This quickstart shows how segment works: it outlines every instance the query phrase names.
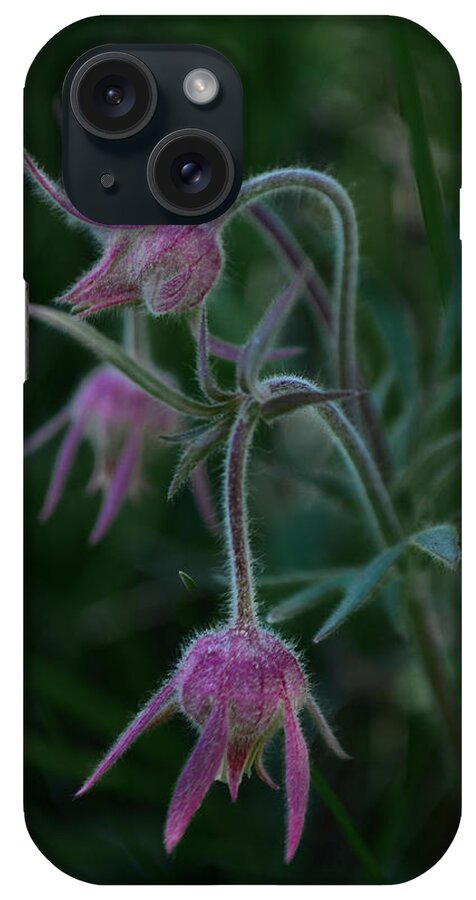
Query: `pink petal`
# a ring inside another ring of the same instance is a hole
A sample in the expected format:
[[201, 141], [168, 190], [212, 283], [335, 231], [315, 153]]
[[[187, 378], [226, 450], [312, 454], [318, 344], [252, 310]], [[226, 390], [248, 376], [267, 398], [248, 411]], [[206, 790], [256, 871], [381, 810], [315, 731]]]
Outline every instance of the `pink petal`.
[[124, 289], [124, 292], [115, 291], [110, 294], [111, 299], [102, 299], [98, 298], [93, 302], [87, 308], [83, 308], [81, 304], [77, 307], [73, 307], [73, 312], [75, 313], [80, 310], [76, 315], [81, 319], [96, 314], [110, 308], [133, 303], [137, 301], [137, 295], [134, 289]]
[[200, 806], [210, 786], [220, 770], [226, 746], [227, 736], [227, 711], [225, 703], [216, 703], [205, 725], [198, 741], [179, 776], [168, 811], [165, 832], [165, 847], [169, 854], [182, 837], [191, 819]]
[[52, 476], [48, 490], [40, 515], [40, 519], [44, 521], [51, 515], [57, 504], [65, 485], [68, 474], [72, 465], [77, 448], [82, 436], [83, 426], [83, 420], [79, 419], [73, 423], [65, 435], [57, 456]]
[[308, 750], [296, 716], [289, 699], [285, 696], [284, 705], [285, 752], [286, 785], [288, 816], [288, 827], [287, 848], [285, 858], [286, 863], [290, 862], [298, 846], [302, 832], [307, 805], [310, 778], [309, 769]]
[[151, 724], [158, 716], [162, 706], [168, 700], [175, 689], [175, 678], [171, 678], [152, 698], [135, 717], [112, 746], [104, 758], [91, 775], [75, 795], [76, 799], [86, 793], [114, 764], [126, 751], [131, 745]]
[[123, 449], [116, 466], [108, 489], [103, 501], [98, 518], [89, 539], [90, 544], [95, 544], [102, 538], [116, 516], [128, 493], [134, 474], [140, 451], [140, 435], [139, 431], [133, 431]]
[[72, 288], [63, 295], [58, 298], [58, 302], [71, 303], [76, 302], [80, 303], [83, 299], [87, 301], [90, 295], [98, 285], [104, 285], [107, 281], [111, 268], [117, 259], [124, 251], [127, 245], [127, 240], [117, 241], [107, 247], [103, 255], [95, 265], [81, 278], [74, 284]]
[[66, 406], [48, 420], [26, 439], [24, 447], [25, 455], [29, 455], [39, 449], [52, 439], [67, 423], [69, 418], [69, 406]]
[[252, 746], [252, 742], [248, 740], [242, 740], [236, 739], [228, 743], [227, 756], [227, 777], [231, 798], [233, 802], [237, 799], [239, 787], [242, 778], [245, 765]]

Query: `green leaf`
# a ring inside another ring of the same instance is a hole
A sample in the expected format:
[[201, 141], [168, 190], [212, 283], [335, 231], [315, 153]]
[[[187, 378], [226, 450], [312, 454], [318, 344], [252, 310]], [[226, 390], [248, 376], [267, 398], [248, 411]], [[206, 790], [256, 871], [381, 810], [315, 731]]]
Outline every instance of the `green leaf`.
[[457, 531], [452, 525], [441, 524], [424, 530], [415, 535], [410, 539], [410, 543], [429, 555], [451, 568], [455, 568], [458, 564], [460, 559], [460, 550]]
[[442, 524], [425, 529], [395, 545], [386, 549], [360, 570], [356, 570], [349, 586], [341, 600], [316, 634], [313, 642], [317, 643], [337, 629], [351, 614], [360, 608], [376, 589], [389, 569], [405, 549], [410, 546], [414, 546], [451, 568], [455, 568], [459, 562], [460, 554], [457, 531], [452, 525]]
[[361, 570], [356, 572], [352, 581], [343, 598], [327, 619], [314, 638], [314, 642], [318, 643], [338, 628], [345, 619], [361, 607], [377, 587], [390, 567], [395, 561], [403, 550], [404, 544], [398, 544], [393, 547], [386, 549]]
[[[378, 280], [372, 273], [366, 273], [362, 280], [362, 295], [385, 345], [391, 361], [391, 369], [393, 376], [397, 375], [402, 391], [404, 400], [414, 400], [419, 383], [418, 368], [417, 336], [415, 322], [406, 307], [403, 299], [395, 289], [380, 278]], [[383, 304], [382, 296], [386, 296]]]
[[413, 23], [398, 17], [390, 17], [388, 21], [391, 48], [393, 53], [394, 68], [402, 118], [408, 129], [410, 148], [429, 248], [431, 254], [442, 303], [446, 306], [452, 277], [452, 263], [449, 246], [443, 197], [434, 164], [416, 70], [407, 39], [410, 25], [413, 29]]
[[355, 575], [355, 570], [337, 572], [295, 593], [273, 606], [266, 615], [268, 623], [282, 622], [304, 613], [315, 606], [320, 600], [337, 589], [345, 589]]
[[53, 327], [76, 340], [103, 360], [116, 368], [142, 389], [174, 409], [196, 417], [208, 417], [216, 415], [220, 407], [207, 405], [188, 397], [159, 378], [156, 373], [145, 368], [132, 359], [118, 344], [111, 340], [89, 324], [69, 314], [48, 307], [29, 304], [29, 315]]
[[179, 570], [178, 574], [185, 588], [192, 594], [197, 588], [196, 582], [194, 580], [189, 574], [182, 570]]
[[170, 501], [186, 482], [193, 471], [208, 455], [223, 444], [229, 431], [229, 422], [222, 420], [207, 429], [194, 441], [187, 446], [179, 460], [168, 491], [168, 498]]

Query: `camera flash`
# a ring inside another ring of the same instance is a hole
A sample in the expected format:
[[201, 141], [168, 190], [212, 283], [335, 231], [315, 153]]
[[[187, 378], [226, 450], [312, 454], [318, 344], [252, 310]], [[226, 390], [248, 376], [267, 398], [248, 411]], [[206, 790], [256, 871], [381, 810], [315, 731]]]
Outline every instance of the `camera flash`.
[[194, 69], [186, 75], [183, 84], [183, 89], [186, 97], [194, 104], [203, 105], [211, 103], [217, 96], [219, 89], [219, 83], [217, 78], [210, 70], [204, 69]]

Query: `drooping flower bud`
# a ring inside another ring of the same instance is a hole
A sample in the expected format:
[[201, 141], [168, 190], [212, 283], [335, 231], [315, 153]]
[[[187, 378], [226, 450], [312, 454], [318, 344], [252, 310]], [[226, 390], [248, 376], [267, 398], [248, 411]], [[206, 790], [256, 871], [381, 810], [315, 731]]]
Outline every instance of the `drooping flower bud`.
[[299, 843], [306, 813], [309, 784], [308, 751], [299, 721], [300, 710], [306, 706], [329, 747], [342, 758], [346, 756], [310, 693], [306, 677], [294, 652], [268, 630], [234, 625], [206, 633], [198, 637], [185, 653], [173, 676], [137, 715], [117, 740], [76, 796], [85, 794], [126, 751], [142, 732], [168, 718], [172, 712], [180, 711], [190, 719], [199, 732], [199, 738], [179, 777], [168, 809], [164, 838], [167, 851], [171, 852], [181, 839], [193, 816], [199, 808], [214, 780], [227, 781], [232, 800], [236, 800], [242, 776], [255, 768], [260, 778], [270, 787], [277, 788], [262, 763], [265, 746], [279, 729], [284, 728], [288, 832], [285, 859], [291, 861]]
[[67, 213], [69, 218], [89, 228], [102, 250], [100, 258], [58, 301], [69, 305], [83, 317], [114, 307], [143, 302], [153, 315], [190, 310], [200, 304], [218, 279], [223, 263], [219, 222], [195, 225], [164, 225], [141, 227], [107, 227], [90, 221], [75, 210], [60, 185], [48, 178], [27, 154], [26, 159], [27, 171], [42, 194], [57, 208]]
[[62, 494], [80, 442], [87, 439], [94, 451], [94, 468], [88, 487], [89, 491], [103, 490], [103, 502], [95, 525], [90, 537], [91, 543], [96, 543], [103, 537], [120, 510], [127, 497], [135, 497], [140, 493], [142, 482], [142, 460], [148, 436], [170, 433], [177, 428], [178, 415], [158, 400], [151, 397], [112, 367], [102, 366], [93, 371], [83, 382], [65, 409], [51, 420], [27, 441], [26, 450], [31, 452], [44, 444], [66, 424], [68, 428], [58, 453], [49, 487], [40, 516], [44, 521], [52, 514]]

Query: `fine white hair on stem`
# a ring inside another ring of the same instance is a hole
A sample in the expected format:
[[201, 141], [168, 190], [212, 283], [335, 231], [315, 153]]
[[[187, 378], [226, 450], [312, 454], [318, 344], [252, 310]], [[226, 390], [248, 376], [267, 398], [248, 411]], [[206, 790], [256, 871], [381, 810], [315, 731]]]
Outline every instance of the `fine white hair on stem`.
[[232, 610], [234, 622], [245, 627], [255, 624], [256, 617], [253, 567], [250, 548], [246, 483], [248, 453], [257, 418], [253, 411], [251, 401], [245, 401], [241, 407], [228, 441], [224, 473], [224, 514], [226, 545], [230, 571]]

